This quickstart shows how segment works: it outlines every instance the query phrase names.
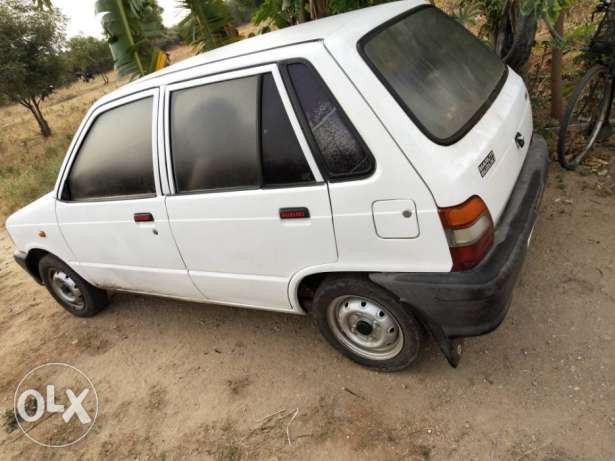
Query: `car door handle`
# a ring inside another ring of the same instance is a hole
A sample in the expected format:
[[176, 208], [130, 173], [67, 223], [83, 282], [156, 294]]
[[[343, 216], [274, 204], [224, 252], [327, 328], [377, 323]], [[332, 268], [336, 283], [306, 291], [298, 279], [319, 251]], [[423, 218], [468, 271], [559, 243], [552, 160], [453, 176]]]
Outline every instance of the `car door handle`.
[[279, 208], [279, 215], [281, 219], [300, 219], [309, 218], [310, 214], [308, 208], [304, 207], [294, 207], [290, 208]]
[[145, 213], [135, 213], [134, 216], [134, 220], [136, 223], [147, 222], [153, 222], [154, 218], [152, 214], [147, 212], [143, 212]]

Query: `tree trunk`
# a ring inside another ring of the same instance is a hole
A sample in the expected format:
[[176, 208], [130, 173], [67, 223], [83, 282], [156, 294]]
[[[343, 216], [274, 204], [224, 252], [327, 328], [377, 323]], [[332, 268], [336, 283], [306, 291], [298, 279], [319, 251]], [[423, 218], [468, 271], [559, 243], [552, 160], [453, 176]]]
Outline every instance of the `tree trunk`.
[[[551, 116], [560, 121], [563, 115], [562, 79], [562, 63], [563, 55], [561, 47], [552, 47], [551, 80]], [[562, 11], [555, 26], [556, 32], [562, 38], [564, 34], [564, 28], [565, 12]]]
[[309, 0], [310, 14], [312, 20], [313, 20], [325, 17], [328, 15], [328, 5], [327, 0]]
[[298, 7], [297, 16], [297, 24], [304, 23], [306, 19], [305, 10], [305, 6], [306, 0], [298, 0], [297, 3], [297, 9]]
[[19, 103], [31, 111], [36, 120], [40, 130], [41, 134], [45, 137], [51, 136], [52, 132], [47, 121], [45, 119], [43, 115], [38, 102], [35, 97], [31, 97], [26, 99], [21, 100]]
[[521, 12], [520, 2], [517, 0], [507, 0], [501, 17], [497, 24], [495, 24], [492, 39], [494, 43], [496, 53], [502, 58], [504, 62], [513, 68], [516, 72], [522, 72], [531, 55], [532, 48], [537, 30], [537, 18], [535, 14], [524, 16]]
[[32, 98], [33, 105], [38, 115], [37, 120], [39, 122], [39, 126], [41, 130], [41, 134], [45, 137], [49, 137], [52, 133], [48, 123], [44, 117], [37, 101], [36, 98]]

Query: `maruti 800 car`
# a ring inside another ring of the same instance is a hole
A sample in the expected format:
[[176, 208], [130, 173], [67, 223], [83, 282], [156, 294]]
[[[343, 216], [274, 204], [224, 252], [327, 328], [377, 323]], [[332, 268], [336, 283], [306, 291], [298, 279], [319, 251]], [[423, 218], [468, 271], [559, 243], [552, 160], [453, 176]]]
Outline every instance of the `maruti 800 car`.
[[69, 148], [53, 191], [13, 214], [5, 224], [17, 248], [15, 258], [67, 311], [82, 317], [94, 315], [108, 304], [108, 289], [312, 316], [326, 340], [348, 357], [365, 366], [383, 370], [399, 370], [415, 362], [427, 333], [433, 336], [452, 365], [458, 365], [464, 338], [491, 332], [502, 322], [510, 305], [513, 288], [525, 256], [546, 179], [547, 149], [544, 140], [534, 134], [530, 101], [523, 80], [465, 28], [437, 8], [418, 0], [405, 0], [356, 11], [257, 36], [199, 55], [129, 84], [103, 97], [91, 107]]

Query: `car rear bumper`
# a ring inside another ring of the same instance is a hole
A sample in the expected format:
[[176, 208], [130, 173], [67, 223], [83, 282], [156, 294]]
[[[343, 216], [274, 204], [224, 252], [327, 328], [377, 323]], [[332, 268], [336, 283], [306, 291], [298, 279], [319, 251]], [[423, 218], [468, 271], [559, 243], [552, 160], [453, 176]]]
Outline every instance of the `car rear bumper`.
[[494, 245], [484, 261], [472, 270], [461, 272], [439, 273], [370, 273], [371, 280], [396, 294], [402, 302], [410, 306], [439, 340], [481, 335], [496, 329], [505, 317], [512, 299], [512, 292], [517, 278], [523, 264], [545, 185], [548, 167], [548, 149], [543, 138], [535, 135], [514, 189], [497, 226]]

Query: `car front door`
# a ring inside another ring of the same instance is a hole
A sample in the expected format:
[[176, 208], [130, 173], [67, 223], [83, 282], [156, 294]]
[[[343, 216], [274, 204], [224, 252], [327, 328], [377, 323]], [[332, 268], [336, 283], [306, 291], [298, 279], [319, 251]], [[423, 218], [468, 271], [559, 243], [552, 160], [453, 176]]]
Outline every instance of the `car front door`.
[[292, 109], [277, 67], [269, 65], [191, 81], [167, 87], [165, 97], [167, 134], [167, 169], [172, 191], [166, 202], [173, 235], [194, 283], [205, 296], [212, 301], [275, 310], [291, 310], [287, 285], [292, 275], [303, 268], [336, 261], [337, 254], [327, 185], [317, 167]]
[[67, 163], [59, 185], [60, 195], [56, 205], [56, 214], [62, 232], [77, 261], [68, 262], [89, 281], [100, 287], [195, 299], [202, 299], [202, 295], [195, 288], [174, 242], [167, 217], [164, 199], [160, 192], [157, 163], [156, 120], [159, 89], [144, 92], [104, 105], [90, 115]]

